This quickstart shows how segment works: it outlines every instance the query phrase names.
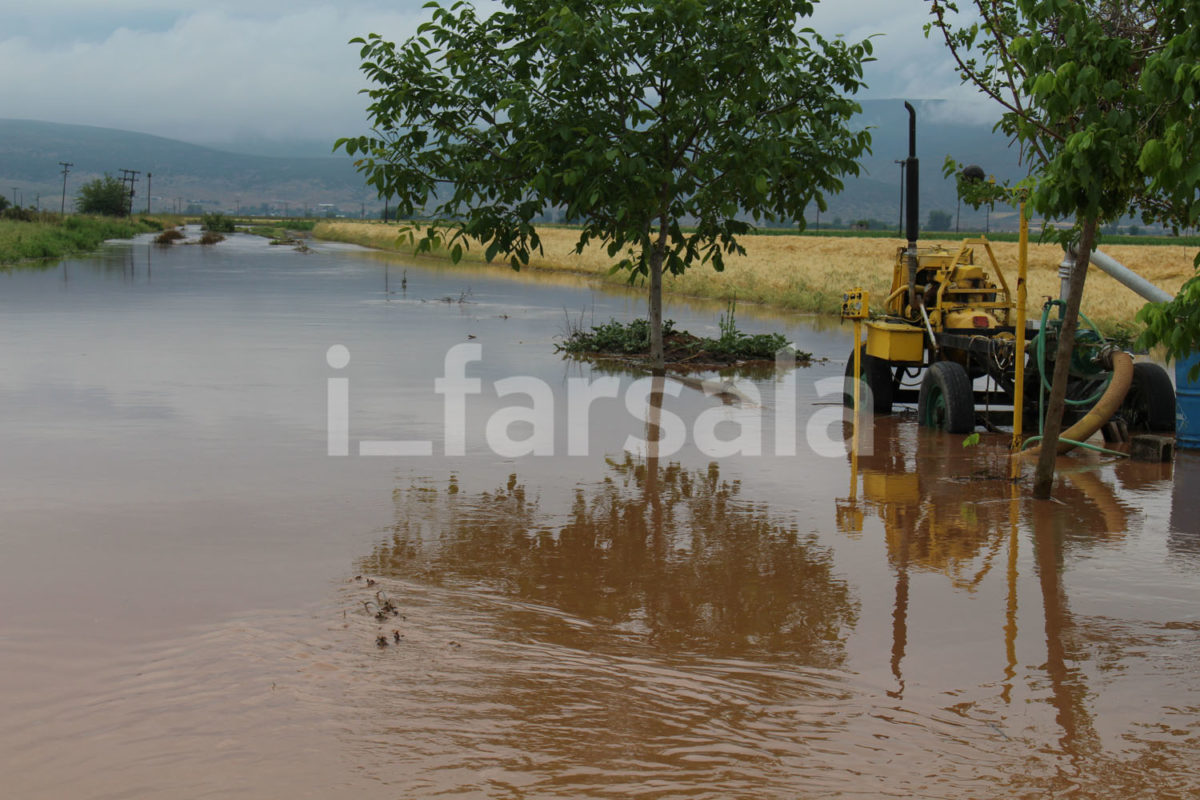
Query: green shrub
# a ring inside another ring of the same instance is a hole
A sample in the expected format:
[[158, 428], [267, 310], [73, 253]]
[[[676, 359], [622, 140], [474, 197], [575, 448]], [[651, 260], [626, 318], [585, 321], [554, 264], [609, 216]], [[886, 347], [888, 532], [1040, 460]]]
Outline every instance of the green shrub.
[[235, 230], [235, 224], [234, 219], [222, 213], [216, 212], [202, 214], [201, 225], [207, 231], [218, 233], [233, 233]]
[[119, 217], [127, 216], [130, 197], [123, 182], [106, 173], [103, 177], [85, 183], [80, 187], [76, 203], [76, 207], [79, 213]]
[[[649, 352], [650, 333], [649, 322], [645, 319], [635, 319], [627, 323], [623, 323], [611, 318], [610, 321], [594, 327], [588, 333], [579, 328], [573, 329], [559, 349], [572, 354], [591, 353], [603, 353], [627, 355]], [[663, 320], [663, 338], [667, 338], [674, 330], [674, 322], [670, 320]]]
[[[730, 302], [727, 313], [720, 318], [720, 338], [700, 338], [686, 332], [675, 330], [673, 321], [665, 320], [663, 326], [664, 348], [668, 362], [686, 362], [696, 359], [697, 363], [710, 362], [726, 363], [773, 360], [777, 352], [788, 344], [788, 339], [782, 333], [746, 335], [737, 329], [734, 314], [734, 302]], [[576, 356], [643, 356], [649, 353], [649, 322], [645, 319], [635, 319], [625, 324], [612, 318], [606, 323], [594, 326], [588, 332], [573, 320], [568, 321], [569, 330], [564, 342], [556, 346], [557, 350]], [[797, 361], [807, 360], [812, 354], [797, 353]]]
[[774, 358], [776, 352], [788, 344], [787, 337], [779, 333], [769, 334], [744, 334], [736, 327], [735, 316], [735, 301], [731, 300], [728, 305], [726, 314], [722, 315], [719, 322], [720, 336], [717, 340], [705, 339], [705, 349], [714, 354], [745, 360], [768, 360]]

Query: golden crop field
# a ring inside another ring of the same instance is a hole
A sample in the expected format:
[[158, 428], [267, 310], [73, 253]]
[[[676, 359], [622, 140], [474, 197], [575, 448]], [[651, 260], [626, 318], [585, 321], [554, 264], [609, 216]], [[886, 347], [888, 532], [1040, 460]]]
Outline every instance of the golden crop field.
[[[728, 256], [723, 274], [707, 266], [693, 268], [681, 276], [665, 276], [664, 288], [673, 294], [767, 304], [793, 310], [835, 313], [845, 290], [859, 285], [870, 292], [873, 299], [882, 300], [890, 287], [895, 250], [905, 243], [899, 239], [774, 235], [751, 235], [740, 239], [746, 250], [745, 256]], [[1179, 245], [1106, 245], [1100, 249], [1156, 285], [1173, 294], [1194, 272], [1195, 249]], [[536, 270], [568, 271], [592, 275], [609, 282], [625, 282], [625, 274], [606, 275], [612, 263], [602, 247], [592, 246], [578, 256], [573, 252], [578, 233], [570, 228], [541, 228], [544, 255], [532, 257], [530, 266]], [[1094, 266], [1089, 273], [1082, 310], [1091, 320], [1108, 329], [1133, 326], [1135, 314], [1145, 301]], [[1030, 243], [1027, 310], [1032, 319], [1039, 314], [1045, 297], [1059, 296], [1058, 266], [1063, 256], [1058, 245]], [[405, 250], [396, 243], [397, 226], [379, 223], [334, 221], [318, 223], [313, 232], [315, 237], [350, 242], [391, 250]], [[1014, 242], [992, 242], [993, 253], [1015, 293], [1018, 245]], [[953, 251], [959, 247], [958, 240], [933, 239], [920, 242], [922, 247], [939, 245]], [[480, 261], [482, 247], [473, 247], [464, 258]], [[976, 264], [986, 264], [986, 255], [977, 251]], [[497, 261], [497, 268], [508, 269], [507, 264]]]

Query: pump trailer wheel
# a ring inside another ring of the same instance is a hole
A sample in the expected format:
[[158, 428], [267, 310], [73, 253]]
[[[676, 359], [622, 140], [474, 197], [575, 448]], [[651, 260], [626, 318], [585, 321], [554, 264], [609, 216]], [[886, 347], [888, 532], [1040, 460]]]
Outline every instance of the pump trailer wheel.
[[968, 434], [975, 428], [974, 398], [971, 380], [964, 366], [952, 361], [939, 361], [930, 365], [925, 374], [919, 391], [918, 418], [921, 425], [955, 434]]
[[1167, 372], [1157, 364], [1146, 362], [1134, 363], [1131, 386], [1121, 406], [1121, 414], [1131, 432], [1173, 433], [1175, 429], [1176, 399], [1173, 385]]

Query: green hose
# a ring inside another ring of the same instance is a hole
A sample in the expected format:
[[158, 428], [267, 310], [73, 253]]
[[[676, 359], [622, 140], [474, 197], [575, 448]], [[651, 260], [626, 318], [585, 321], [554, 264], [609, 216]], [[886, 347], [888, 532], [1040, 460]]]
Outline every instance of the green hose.
[[[1065, 308], [1065, 302], [1061, 300], [1051, 300], [1044, 305], [1039, 334], [1037, 338], [1037, 346], [1038, 368], [1042, 391], [1051, 391], [1051, 386], [1046, 374], [1046, 360], [1045, 347], [1047, 324], [1051, 308], [1057, 305]], [[1094, 394], [1088, 398], [1077, 400], [1067, 398], [1063, 399], [1068, 405], [1089, 406], [1097, 402], [1104, 393], [1113, 376], [1110, 371], [1103, 383]], [[1079, 316], [1088, 326], [1094, 332], [1103, 339], [1103, 335], [1087, 316], [1079, 311]], [[1039, 414], [1039, 434], [1042, 430], [1043, 420]], [[1041, 396], [1039, 396], [1039, 408], [1041, 408]]]
[[[1065, 308], [1065, 302], [1061, 300], [1051, 300], [1045, 304], [1042, 315], [1037, 347], [1038, 367], [1040, 379], [1039, 396], [1039, 435], [1031, 437], [1020, 446], [1022, 451], [1043, 439], [1045, 414], [1044, 407], [1045, 394], [1052, 388], [1046, 376], [1045, 337], [1050, 310], [1055, 305]], [[1082, 400], [1064, 399], [1066, 403], [1074, 405], [1092, 405], [1101, 398], [1111, 382], [1113, 373], [1110, 371], [1098, 391], [1090, 398]], [[1128, 454], [1086, 443], [1059, 437], [1059, 441], [1064, 442], [1093, 451], [1128, 458]], [[1094, 323], [1081, 312], [1078, 313], [1080, 317], [1099, 337], [1104, 338]]]
[[[1128, 458], [1129, 454], [1086, 443], [1060, 437], [1059, 441], [1067, 443], [1090, 450], [1105, 454], [1113, 455]], [[1023, 451], [1033, 444], [1042, 440], [1044, 436], [1038, 435], [1028, 439], [1022, 444], [1021, 449]]]

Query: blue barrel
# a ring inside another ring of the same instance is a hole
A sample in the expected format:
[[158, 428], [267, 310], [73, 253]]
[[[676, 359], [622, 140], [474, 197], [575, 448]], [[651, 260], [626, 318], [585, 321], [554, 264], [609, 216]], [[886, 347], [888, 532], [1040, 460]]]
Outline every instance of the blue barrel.
[[1200, 381], [1190, 381], [1187, 376], [1191, 368], [1200, 361], [1200, 353], [1194, 353], [1188, 358], [1176, 361], [1176, 381], [1177, 415], [1176, 446], [1182, 448], [1200, 449]]

